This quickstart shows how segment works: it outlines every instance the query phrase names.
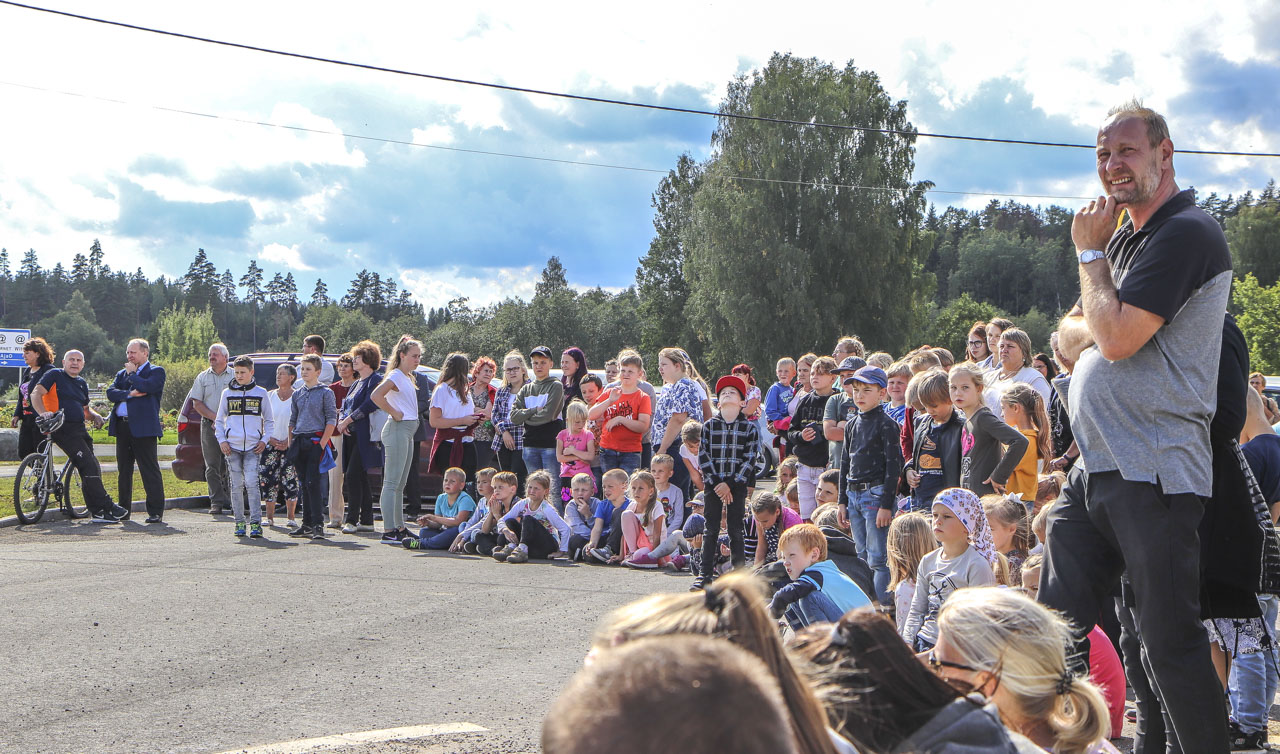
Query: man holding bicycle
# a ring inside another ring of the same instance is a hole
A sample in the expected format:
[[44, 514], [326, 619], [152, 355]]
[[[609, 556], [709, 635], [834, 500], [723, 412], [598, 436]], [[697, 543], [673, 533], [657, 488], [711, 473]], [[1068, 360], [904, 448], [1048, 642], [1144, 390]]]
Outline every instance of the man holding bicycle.
[[102, 482], [100, 465], [93, 453], [91, 440], [85, 426], [86, 421], [92, 422], [95, 428], [100, 428], [106, 420], [89, 406], [89, 389], [85, 380], [79, 376], [85, 365], [84, 355], [79, 350], [69, 350], [63, 356], [63, 368], [49, 370], [40, 380], [32, 392], [31, 403], [42, 417], [49, 417], [62, 410], [64, 416], [63, 424], [51, 433], [51, 440], [66, 453], [81, 477], [86, 504], [95, 522], [106, 523], [120, 522], [127, 513], [126, 509], [113, 503]]

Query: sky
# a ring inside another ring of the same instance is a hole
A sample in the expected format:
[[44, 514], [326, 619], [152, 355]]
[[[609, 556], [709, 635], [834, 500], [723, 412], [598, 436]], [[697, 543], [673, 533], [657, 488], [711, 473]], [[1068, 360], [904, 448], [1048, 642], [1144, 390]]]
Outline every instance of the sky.
[[[69, 262], [99, 238], [111, 267], [177, 278], [200, 248], [238, 280], [253, 258], [271, 275], [291, 271], [305, 300], [320, 277], [338, 298], [362, 267], [391, 276], [428, 308], [462, 295], [481, 306], [509, 296], [529, 297], [548, 257], [558, 255], [576, 288], [625, 289], [653, 235], [651, 193], [682, 152], [704, 160], [709, 154], [714, 118], [579, 102], [354, 69], [167, 37], [0, 5], [0, 242], [15, 263], [31, 247], [46, 267]], [[45, 7], [222, 40], [431, 74], [600, 97], [715, 110], [729, 82], [783, 51], [876, 72], [890, 97], [907, 100], [909, 119], [920, 131], [1090, 144], [1107, 108], [1134, 95], [1167, 114], [1176, 148], [1280, 153], [1280, 3], [1261, 1], [1128, 3], [1091, 12], [1059, 3], [855, 2], [787, 4], [659, 2], [630, 6], [588, 3], [229, 2], [214, 4], [34, 0]], [[1099, 191], [1089, 151], [919, 139], [914, 179], [934, 182], [931, 203], [977, 209], [1003, 194], [1042, 195], [1019, 201], [1076, 206]], [[1226, 194], [1259, 189], [1280, 170], [1280, 158], [1176, 156], [1179, 185]]]

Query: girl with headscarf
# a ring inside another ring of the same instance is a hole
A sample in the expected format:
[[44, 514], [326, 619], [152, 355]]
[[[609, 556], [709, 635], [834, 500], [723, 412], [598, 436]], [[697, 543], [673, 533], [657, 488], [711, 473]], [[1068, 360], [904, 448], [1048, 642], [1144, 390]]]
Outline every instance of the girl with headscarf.
[[933, 502], [933, 534], [941, 546], [925, 556], [917, 571], [917, 584], [911, 607], [902, 631], [902, 637], [918, 652], [930, 650], [937, 643], [938, 631], [937, 620], [938, 612], [949, 596], [959, 589], [976, 586], [992, 586], [996, 584], [993, 567], [998, 558], [981, 500], [975, 493], [963, 488], [950, 488], [938, 493]]

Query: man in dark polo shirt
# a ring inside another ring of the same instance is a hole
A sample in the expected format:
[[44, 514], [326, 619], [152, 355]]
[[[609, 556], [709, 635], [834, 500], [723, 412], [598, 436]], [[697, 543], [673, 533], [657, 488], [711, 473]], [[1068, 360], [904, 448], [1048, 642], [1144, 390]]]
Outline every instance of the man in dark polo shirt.
[[1163, 117], [1133, 101], [1113, 110], [1097, 135], [1097, 170], [1106, 194], [1078, 212], [1071, 227], [1079, 262], [1081, 300], [1063, 320], [1058, 334], [1061, 351], [1075, 361], [1069, 415], [1083, 461], [1071, 471], [1068, 486], [1049, 519], [1049, 545], [1039, 598], [1071, 619], [1087, 658], [1087, 633], [1110, 603], [1119, 576], [1126, 571], [1135, 596], [1134, 616], [1151, 674], [1183, 752], [1227, 752], [1228, 741], [1223, 692], [1211, 662], [1206, 634], [1199, 619], [1200, 548], [1197, 530], [1212, 483], [1209, 425], [1215, 411], [1222, 330], [1231, 282], [1231, 262], [1224, 234], [1215, 221], [1195, 206], [1193, 192], [1177, 189], [1172, 144]]

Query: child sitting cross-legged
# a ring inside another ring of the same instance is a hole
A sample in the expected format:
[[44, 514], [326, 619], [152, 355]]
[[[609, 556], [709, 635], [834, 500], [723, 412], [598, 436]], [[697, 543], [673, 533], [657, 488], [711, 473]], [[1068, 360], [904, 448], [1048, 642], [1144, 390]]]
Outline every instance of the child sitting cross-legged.
[[459, 529], [457, 535], [449, 547], [449, 552], [475, 554], [477, 553], [474, 541], [474, 537], [479, 531], [490, 510], [489, 501], [493, 491], [493, 477], [498, 473], [496, 469], [490, 467], [481, 469], [476, 472], [476, 490], [480, 499], [467, 521]]
[[489, 492], [482, 502], [485, 511], [476, 526], [468, 529], [465, 535], [469, 541], [463, 544], [463, 552], [489, 556], [501, 548], [500, 543], [506, 544], [505, 529], [502, 520], [515, 504], [520, 478], [512, 471], [502, 471], [492, 475]]
[[421, 527], [417, 537], [407, 536], [401, 542], [406, 549], [446, 550], [451, 546], [457, 537], [460, 529], [470, 518], [477, 505], [465, 490], [466, 474], [460, 467], [450, 467], [443, 474], [443, 493], [437, 496], [435, 504], [435, 513], [422, 515], [416, 520]]
[[621, 522], [623, 533], [622, 563], [631, 568], [650, 569], [666, 564], [667, 558], [657, 559], [650, 556], [650, 552], [665, 539], [666, 514], [657, 498], [655, 481], [651, 473], [641, 470], [632, 474], [630, 482], [633, 504], [630, 509], [622, 513]]
[[627, 496], [629, 478], [626, 472], [620, 469], [611, 469], [602, 475], [602, 490], [604, 498], [597, 506], [594, 515], [590, 539], [586, 547], [586, 556], [596, 562], [606, 564], [616, 563], [621, 559], [615, 554], [622, 553], [622, 536], [621, 515], [631, 506], [631, 501]]
[[836, 622], [849, 610], [872, 605], [871, 599], [827, 557], [827, 540], [818, 527], [811, 524], [801, 524], [785, 530], [780, 537], [778, 546], [781, 559], [792, 582], [778, 590], [769, 605], [771, 613], [776, 617], [784, 617], [791, 629], [796, 630], [816, 622]]
[[595, 521], [596, 510], [601, 501], [593, 497], [594, 481], [592, 474], [578, 473], [572, 477], [564, 488], [572, 494], [565, 507], [565, 518], [571, 532], [567, 551], [570, 560], [576, 561], [581, 560], [590, 541]]
[[502, 519], [503, 533], [508, 543], [503, 548], [493, 550], [493, 557], [500, 562], [525, 563], [531, 558], [546, 559], [563, 558], [571, 531], [547, 497], [552, 487], [552, 476], [544, 470], [536, 470], [526, 478], [526, 498], [515, 504]]

